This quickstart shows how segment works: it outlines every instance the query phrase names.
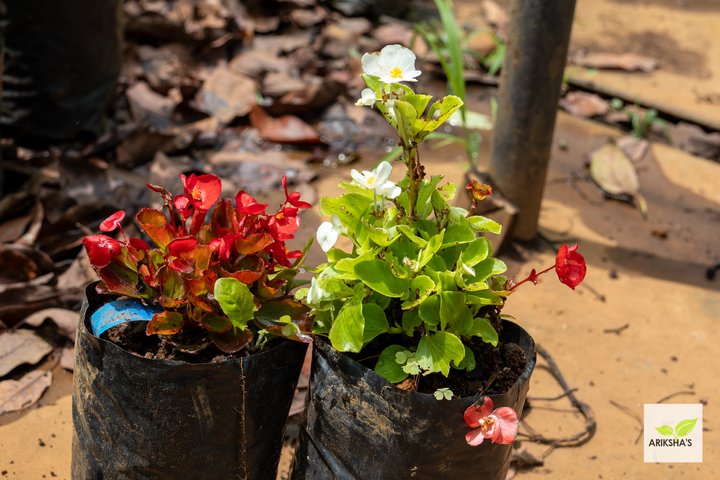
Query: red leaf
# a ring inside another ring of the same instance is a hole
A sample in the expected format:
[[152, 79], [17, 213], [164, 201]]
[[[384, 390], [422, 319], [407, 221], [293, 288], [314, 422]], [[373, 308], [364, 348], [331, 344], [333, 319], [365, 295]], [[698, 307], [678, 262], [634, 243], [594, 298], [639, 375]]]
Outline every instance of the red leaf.
[[274, 242], [274, 240], [272, 236], [266, 233], [255, 233], [244, 239], [240, 238], [235, 239], [234, 246], [239, 254], [248, 255], [257, 253], [263, 250]]
[[195, 237], [189, 236], [174, 239], [173, 241], [168, 244], [168, 251], [171, 255], [176, 257], [180, 257], [187, 253], [192, 251], [198, 244], [198, 241]]
[[178, 312], [172, 311], [164, 311], [154, 315], [148, 324], [146, 330], [147, 335], [159, 334], [164, 335], [172, 335], [178, 333], [181, 329], [184, 323], [184, 316]]
[[177, 237], [177, 232], [169, 223], [167, 219], [163, 213], [155, 209], [149, 208], [143, 208], [137, 213], [136, 218], [140, 226], [147, 235], [161, 248], [165, 249], [171, 241]]
[[100, 224], [99, 229], [104, 232], [112, 232], [120, 226], [122, 221], [125, 217], [125, 213], [123, 210], [119, 210], [107, 218]]
[[225, 353], [231, 354], [239, 351], [252, 341], [253, 335], [252, 331], [248, 329], [237, 331], [234, 328], [223, 333], [211, 333], [210, 337], [218, 348]]
[[218, 315], [214, 313], [210, 313], [202, 317], [201, 322], [205, 329], [210, 332], [221, 333], [228, 331], [232, 326], [232, 324], [228, 318], [223, 316]]

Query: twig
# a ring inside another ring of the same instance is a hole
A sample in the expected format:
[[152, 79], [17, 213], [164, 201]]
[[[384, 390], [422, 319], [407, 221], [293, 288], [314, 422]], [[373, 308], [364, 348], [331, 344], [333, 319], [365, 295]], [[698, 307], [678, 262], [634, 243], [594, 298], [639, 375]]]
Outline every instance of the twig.
[[525, 427], [530, 433], [530, 435], [525, 435], [529, 441], [542, 444], [550, 445], [554, 448], [561, 447], [575, 447], [580, 446], [586, 443], [593, 437], [596, 430], [596, 422], [594, 414], [591, 408], [585, 403], [578, 400], [574, 394], [575, 389], [571, 388], [560, 371], [552, 356], [540, 345], [536, 344], [537, 353], [548, 363], [549, 370], [555, 379], [565, 392], [562, 396], [567, 397], [572, 405], [585, 419], [585, 426], [583, 430], [576, 434], [565, 438], [549, 438], [536, 433], [524, 422]]
[[613, 328], [604, 329], [602, 333], [613, 333], [619, 336], [625, 329], [629, 328], [629, 323], [627, 323], [619, 327]]
[[634, 443], [637, 444], [642, 436], [644, 431], [644, 425], [642, 420], [634, 411], [627, 407], [618, 403], [611, 399], [609, 402], [624, 413], [637, 421], [640, 427], [639, 433]]
[[656, 401], [656, 403], [663, 403], [668, 400], [677, 396], [682, 395], [694, 395], [697, 393], [696, 392], [692, 390], [688, 390], [686, 391], [678, 391], [667, 395], [661, 398], [660, 400]]
[[530, 401], [554, 401], [559, 400], [572, 393], [578, 390], [577, 388], [573, 388], [569, 390], [568, 390], [561, 394], [553, 397], [528, 397], [529, 402]]

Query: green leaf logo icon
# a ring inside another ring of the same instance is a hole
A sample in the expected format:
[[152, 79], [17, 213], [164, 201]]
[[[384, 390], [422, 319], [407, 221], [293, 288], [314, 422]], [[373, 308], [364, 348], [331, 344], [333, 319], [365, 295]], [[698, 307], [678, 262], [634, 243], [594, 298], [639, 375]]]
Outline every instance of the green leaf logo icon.
[[694, 428], [696, 424], [698, 419], [694, 418], [695, 419], [689, 419], [683, 420], [678, 423], [675, 428], [675, 437], [684, 437], [691, 433]]
[[674, 436], [674, 431], [672, 427], [668, 425], [665, 425], [660, 427], [656, 427], [656, 431], [662, 435], [665, 436]]

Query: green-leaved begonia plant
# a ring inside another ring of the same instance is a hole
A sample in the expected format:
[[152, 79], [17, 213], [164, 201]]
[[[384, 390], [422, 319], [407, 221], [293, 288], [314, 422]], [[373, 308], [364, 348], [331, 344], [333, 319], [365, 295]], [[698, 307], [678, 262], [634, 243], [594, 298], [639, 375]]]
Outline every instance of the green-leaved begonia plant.
[[[498, 276], [507, 269], [503, 262], [493, 257], [488, 240], [477, 233], [500, 233], [501, 225], [481, 216], [470, 216], [467, 210], [451, 205], [457, 189], [451, 183], [442, 184], [442, 176], [426, 176], [418, 156], [418, 147], [428, 134], [442, 125], [463, 103], [460, 98], [450, 95], [431, 103], [431, 96], [417, 93], [400, 81], [413, 81], [420, 72], [414, 69], [415, 54], [400, 45], [391, 45], [378, 52], [362, 56], [363, 78], [367, 86], [357, 104], [377, 108], [398, 133], [407, 175], [397, 185], [389, 180], [392, 166], [383, 161], [372, 171], [352, 172], [353, 181], [340, 184], [346, 193], [339, 197], [321, 199], [320, 208], [332, 220], [321, 224], [317, 234], [318, 242], [327, 255], [327, 262], [318, 267], [310, 287], [297, 292], [312, 308], [315, 318], [315, 333], [328, 335], [333, 348], [343, 352], [358, 352], [379, 335], [392, 335], [397, 341], [384, 348], [375, 367], [376, 372], [391, 382], [399, 383], [411, 375], [438, 373], [448, 376], [451, 368], [470, 370], [475, 368], [474, 354], [466, 345], [473, 336], [493, 345], [498, 343], [498, 334], [483, 313], [483, 306], [501, 305], [507, 293], [504, 289], [506, 278]], [[352, 240], [352, 250], [348, 252], [334, 247], [340, 235]]]

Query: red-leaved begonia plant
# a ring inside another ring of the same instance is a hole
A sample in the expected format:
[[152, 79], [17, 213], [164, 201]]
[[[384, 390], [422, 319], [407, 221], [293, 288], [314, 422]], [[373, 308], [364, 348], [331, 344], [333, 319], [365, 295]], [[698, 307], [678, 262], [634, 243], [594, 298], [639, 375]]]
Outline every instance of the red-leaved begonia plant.
[[[218, 177], [206, 174], [197, 176], [193, 174], [188, 177], [181, 175], [185, 193], [174, 196], [162, 187], [148, 184], [150, 189], [161, 194], [164, 201], [163, 211], [151, 208], [142, 208], [135, 217], [139, 227], [155, 245], [138, 238], [128, 238], [121, 225], [126, 213], [120, 210], [101, 223], [100, 231], [109, 233], [119, 230], [119, 240], [103, 234], [87, 236], [83, 242], [91, 263], [101, 280], [97, 287], [98, 293], [110, 293], [139, 299], [145, 303], [162, 307], [164, 311], [153, 316], [147, 327], [147, 334], [174, 335], [185, 329], [201, 328], [218, 348], [227, 353], [237, 352], [249, 344], [259, 330], [309, 343], [308, 309], [288, 294], [296, 286], [295, 277], [305, 251], [288, 249], [285, 242], [293, 238], [300, 225], [298, 212], [312, 206], [301, 200], [299, 192], [287, 192], [287, 179], [283, 178], [285, 201], [274, 213], [267, 213], [267, 204], [259, 203], [246, 192], [238, 192], [234, 199], [221, 198], [222, 185]], [[208, 212], [214, 208], [208, 222]]]

